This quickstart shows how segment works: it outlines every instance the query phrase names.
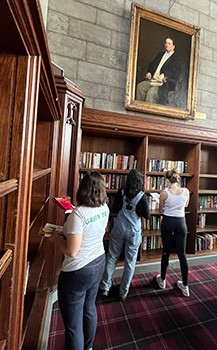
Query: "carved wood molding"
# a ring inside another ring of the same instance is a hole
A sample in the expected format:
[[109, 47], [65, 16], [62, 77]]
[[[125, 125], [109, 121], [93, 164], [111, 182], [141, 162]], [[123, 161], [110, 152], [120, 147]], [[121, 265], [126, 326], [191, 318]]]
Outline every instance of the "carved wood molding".
[[84, 130], [103, 131], [109, 133], [127, 135], [142, 137], [149, 135], [151, 136], [166, 137], [172, 141], [174, 139], [183, 139], [187, 142], [204, 142], [212, 144], [217, 142], [217, 130], [186, 124], [188, 123], [183, 124], [176, 122], [156, 120], [145, 117], [134, 116], [127, 114], [94, 109], [84, 108], [82, 116], [82, 129]]
[[9, 179], [11, 180], [1, 182], [0, 185], [0, 197], [4, 196], [9, 193], [12, 192], [18, 188], [18, 180], [16, 179]]

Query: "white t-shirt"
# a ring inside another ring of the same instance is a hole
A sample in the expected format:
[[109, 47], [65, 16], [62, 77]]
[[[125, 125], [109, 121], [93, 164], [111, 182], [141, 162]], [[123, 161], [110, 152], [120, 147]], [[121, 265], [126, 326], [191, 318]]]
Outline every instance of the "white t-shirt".
[[64, 235], [71, 234], [83, 234], [81, 246], [78, 254], [74, 257], [65, 256], [64, 260], [62, 264], [62, 271], [68, 272], [77, 270], [85, 266], [92, 261], [103, 254], [104, 252], [103, 238], [108, 221], [109, 215], [109, 209], [106, 203], [105, 205], [98, 207], [91, 208], [93, 207], [80, 206], [74, 209], [72, 213], [68, 217], [63, 229]]

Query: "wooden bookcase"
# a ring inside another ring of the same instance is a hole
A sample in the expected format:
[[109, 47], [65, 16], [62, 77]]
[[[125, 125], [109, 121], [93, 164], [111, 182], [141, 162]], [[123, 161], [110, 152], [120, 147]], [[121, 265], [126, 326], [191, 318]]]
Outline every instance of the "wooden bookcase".
[[[161, 183], [164, 176], [164, 169], [150, 169], [148, 166], [148, 159], [161, 160], [168, 160], [173, 164], [183, 164], [183, 169], [181, 173], [182, 181], [186, 185], [190, 192], [190, 202], [188, 208], [186, 208], [186, 217], [188, 229], [187, 248], [188, 255], [202, 254], [206, 253], [217, 253], [217, 245], [211, 250], [206, 250], [198, 252], [196, 248], [197, 233], [207, 232], [208, 228], [210, 232], [217, 233], [217, 226], [215, 226], [217, 212], [217, 208], [202, 210], [207, 212], [207, 226], [202, 230], [197, 227], [198, 221], [198, 214], [202, 211], [198, 209], [198, 196], [203, 193], [210, 195], [215, 195], [217, 186], [217, 169], [216, 165], [217, 143], [217, 131], [203, 128], [164, 121], [158, 121], [151, 119], [123, 114], [90, 109], [84, 109], [82, 120], [82, 142], [81, 151], [87, 153], [89, 152], [134, 155], [137, 160], [137, 168], [145, 173], [146, 182], [145, 185], [145, 190], [148, 196], [151, 192], [160, 193], [160, 189], [156, 183]], [[143, 233], [143, 240], [138, 257], [138, 263], [141, 262], [159, 261], [161, 257], [161, 248], [159, 249], [158, 243], [160, 235], [160, 230], [156, 228], [144, 226]], [[123, 174], [127, 174], [130, 170], [105, 169], [97, 168], [103, 174], [112, 174], [115, 176]], [[159, 213], [157, 209], [151, 211], [151, 220], [158, 221]], [[80, 175], [86, 172], [89, 168], [84, 168], [81, 156], [80, 167]], [[108, 189], [108, 194], [111, 198], [117, 191], [117, 189]], [[105, 236], [105, 245], [107, 248], [107, 242], [109, 235], [109, 231]], [[148, 187], [147, 181], [155, 186]], [[150, 242], [147, 248], [147, 236]]]
[[203, 254], [206, 253], [213, 253], [217, 248], [217, 244], [215, 239], [213, 240], [212, 236], [217, 237], [217, 162], [217, 147], [214, 143], [213, 145], [203, 143], [201, 146], [200, 155], [199, 187], [198, 194], [198, 204], [197, 208], [198, 212], [198, 218], [197, 237], [196, 247], [199, 253]]
[[16, 350], [21, 349], [37, 349], [40, 345], [40, 338], [44, 323], [44, 317], [50, 290], [53, 286], [53, 275], [50, 271], [52, 252], [48, 243], [40, 233], [41, 229], [48, 220], [49, 214], [49, 203], [52, 191], [56, 168], [52, 167], [53, 163], [53, 155], [56, 151], [56, 142], [55, 125], [61, 117], [54, 77], [51, 64], [40, 7], [38, 0], [2, 0], [0, 15], [0, 46], [1, 50], [0, 59], [1, 66], [0, 73], [0, 89], [1, 93], [0, 106], [1, 115], [0, 122], [0, 212], [1, 216], [0, 235], [0, 349]]
[[[76, 195], [79, 183], [78, 172], [79, 174], [79, 161], [81, 146], [81, 137], [82, 133], [81, 128], [81, 119], [85, 98], [81, 91], [77, 89], [74, 83], [65, 77], [63, 69], [53, 63], [53, 68], [60, 106], [62, 113], [62, 117], [58, 124], [56, 127], [58, 135], [58, 141], [56, 157], [56, 166], [58, 170], [53, 191], [57, 197], [65, 196], [70, 198], [71, 202], [76, 206]], [[55, 204], [51, 208], [51, 221], [61, 225], [65, 222], [65, 216], [64, 211]]]

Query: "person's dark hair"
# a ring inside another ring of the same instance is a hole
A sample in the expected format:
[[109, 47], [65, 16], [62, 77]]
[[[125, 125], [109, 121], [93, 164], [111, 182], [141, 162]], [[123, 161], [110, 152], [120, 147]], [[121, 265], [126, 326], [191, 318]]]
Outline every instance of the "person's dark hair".
[[77, 194], [76, 200], [78, 205], [83, 205], [91, 207], [100, 207], [98, 206], [103, 205], [108, 202], [106, 190], [105, 181], [101, 173], [93, 171], [88, 171], [81, 181], [78, 189]]
[[169, 180], [171, 184], [174, 183], [180, 183], [180, 176], [178, 170], [175, 168], [173, 168], [173, 169], [166, 172], [165, 177], [165, 178]]
[[166, 36], [165, 43], [167, 39], [173, 40], [172, 41], [174, 46], [176, 46], [176, 44], [174, 38], [173, 38], [169, 36], [167, 38]]
[[143, 173], [137, 170], [138, 169], [134, 169], [130, 171], [127, 177], [126, 184], [124, 190], [124, 194], [125, 194], [127, 199], [130, 200], [136, 196], [140, 191], [144, 191], [144, 177]]

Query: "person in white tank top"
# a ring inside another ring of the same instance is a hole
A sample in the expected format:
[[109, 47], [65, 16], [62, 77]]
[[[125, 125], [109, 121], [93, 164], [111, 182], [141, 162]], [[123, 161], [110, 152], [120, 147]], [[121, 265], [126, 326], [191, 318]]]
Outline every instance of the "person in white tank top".
[[163, 248], [161, 262], [161, 273], [156, 276], [156, 282], [161, 289], [166, 289], [166, 273], [169, 262], [169, 260], [171, 249], [172, 238], [174, 234], [176, 245], [176, 250], [179, 259], [182, 277], [182, 281], [177, 281], [177, 285], [184, 296], [190, 296], [190, 293], [188, 285], [188, 264], [185, 251], [186, 251], [187, 227], [185, 217], [185, 207], [187, 207], [189, 203], [189, 189], [180, 187], [180, 176], [177, 170], [175, 168], [170, 171], [167, 171], [165, 176], [166, 182], [166, 188], [161, 192], [160, 197], [159, 212], [164, 215], [161, 224], [161, 232]]

